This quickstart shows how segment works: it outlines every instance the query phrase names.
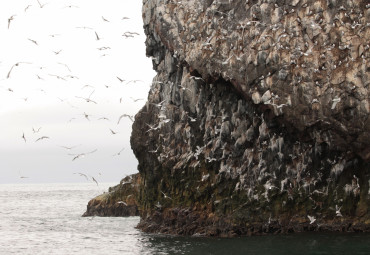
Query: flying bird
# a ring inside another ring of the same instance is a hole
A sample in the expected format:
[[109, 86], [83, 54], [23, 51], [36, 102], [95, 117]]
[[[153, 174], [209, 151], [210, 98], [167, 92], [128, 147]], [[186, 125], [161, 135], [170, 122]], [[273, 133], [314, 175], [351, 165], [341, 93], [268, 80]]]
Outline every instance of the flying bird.
[[13, 18], [17, 15], [12, 15], [12, 16], [8, 18], [8, 29], [9, 29], [11, 21], [15, 19]]
[[19, 66], [21, 64], [32, 64], [29, 62], [18, 62], [14, 64], [9, 71], [7, 75], [7, 79], [11, 78], [10, 77], [11, 71], [12, 73], [13, 68]]
[[100, 38], [97, 33], [95, 30], [96, 40], [100, 40]]
[[123, 117], [128, 117], [133, 123], [134, 121], [134, 116], [126, 114], [122, 114], [119, 118], [117, 124], [118, 125]]
[[63, 50], [62, 49], [58, 51], [53, 51], [55, 55], [61, 54], [59, 53]]
[[85, 85], [80, 89], [83, 89], [89, 87], [94, 88], [94, 86], [89, 85]]
[[48, 74], [49, 76], [53, 76], [57, 78], [58, 79], [62, 80], [67, 81], [65, 78], [58, 75], [52, 74]]
[[36, 129], [32, 127], [33, 134], [34, 133], [38, 133], [42, 127], [40, 127], [37, 129]]
[[84, 117], [88, 120], [90, 121], [89, 116], [89, 115], [84, 112]]
[[66, 64], [58, 62], [59, 65], [62, 65], [66, 67], [69, 71], [70, 73], [71, 71], [71, 70]]
[[38, 46], [38, 45], [37, 41], [36, 41], [32, 39], [29, 38], [27, 39], [33, 43]]
[[38, 4], [39, 4], [40, 8], [42, 8], [47, 4], [49, 3], [42, 4], [38, 1], [40, 0], [37, 0]]
[[145, 100], [142, 98], [138, 98], [136, 99], [132, 97], [129, 97], [135, 102], [140, 101], [141, 100]]
[[126, 80], [121, 79], [120, 77], [116, 76], [116, 77], [121, 83], [125, 81]]
[[126, 85], [132, 82], [134, 83], [141, 82], [145, 82], [141, 80], [131, 80], [127, 82]]
[[90, 99], [90, 98], [95, 91], [96, 90], [92, 91], [92, 92], [89, 96], [88, 98], [80, 97], [76, 96], [76, 98], [80, 98], [85, 100], [85, 101], [89, 103], [90, 102], [97, 104], [97, 102], [93, 100]]
[[81, 145], [80, 143], [80, 145], [70, 146], [71, 147], [67, 146], [59, 146], [68, 150], [71, 150]]
[[72, 5], [68, 5], [63, 8], [80, 8], [78, 6]]
[[99, 50], [107, 50], [112, 48], [108, 47], [104, 46], [105, 47], [96, 48]]
[[84, 26], [80, 27], [76, 27], [76, 28], [81, 29], [88, 29], [93, 30], [93, 28]]
[[117, 132], [116, 132], [111, 129], [110, 130], [113, 135], [117, 134]]
[[43, 137], [38, 138], [35, 142], [45, 139], [50, 139], [50, 138], [46, 136], [41, 136]]
[[341, 217], [343, 217], [340, 211], [342, 207], [339, 207], [337, 204], [336, 206], [336, 216]]
[[75, 174], [80, 174], [78, 175], [82, 176], [86, 178], [86, 180], [88, 180], [88, 176], [86, 174], [80, 173], [72, 173]]
[[24, 10], [25, 13], [29, 8], [30, 7], [33, 5], [28, 5]]
[[119, 156], [121, 153], [125, 148], [122, 148], [119, 152], [111, 156]]
[[93, 153], [97, 151], [97, 149], [94, 150], [90, 152], [77, 154], [67, 154], [75, 157], [71, 160], [73, 161], [79, 158], [83, 158], [84, 157], [88, 154], [89, 154]]
[[24, 132], [23, 133], [22, 137], [24, 141], [25, 143], [26, 141], [26, 140]]
[[168, 196], [162, 191], [161, 192], [164, 196], [165, 200], [167, 198], [172, 200], [172, 198]]
[[111, 22], [105, 18], [102, 16], [103, 21], [107, 22]]
[[98, 187], [98, 182], [97, 181], [94, 177], [91, 176], [92, 180], [97, 184]]
[[307, 215], [308, 219], [309, 217], [310, 223], [311, 224], [313, 224], [316, 220], [317, 219], [313, 216]]
[[196, 122], [196, 118], [193, 118], [190, 116], [187, 117], [189, 118], [191, 122]]
[[26, 178], [30, 178], [29, 177], [21, 175], [21, 172], [19, 171], [20, 178], [22, 179]]

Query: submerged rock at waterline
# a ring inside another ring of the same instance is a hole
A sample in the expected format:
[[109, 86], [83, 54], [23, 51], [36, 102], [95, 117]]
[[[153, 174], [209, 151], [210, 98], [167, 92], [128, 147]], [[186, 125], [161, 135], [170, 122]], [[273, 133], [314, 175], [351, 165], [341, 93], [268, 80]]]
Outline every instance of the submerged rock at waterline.
[[190, 235], [236, 235], [313, 230], [354, 231], [370, 231], [370, 131], [369, 72], [370, 10], [366, 1], [325, 0], [285, 1], [169, 1], [143, 1], [143, 15], [147, 49], [147, 55], [151, 57], [157, 74], [153, 81], [146, 106], [136, 115], [130, 143], [139, 162], [138, 169], [143, 179], [139, 199], [141, 219], [139, 226], [143, 231]]
[[121, 180], [120, 184], [109, 188], [108, 192], [107, 192], [96, 197], [89, 201], [86, 212], [83, 215], [83, 217], [94, 216], [103, 216], [116, 217], [120, 216], [124, 217], [131, 216], [139, 216], [138, 205], [137, 200], [139, 188], [141, 184], [141, 179], [140, 174], [134, 174], [129, 176], [128, 176]]

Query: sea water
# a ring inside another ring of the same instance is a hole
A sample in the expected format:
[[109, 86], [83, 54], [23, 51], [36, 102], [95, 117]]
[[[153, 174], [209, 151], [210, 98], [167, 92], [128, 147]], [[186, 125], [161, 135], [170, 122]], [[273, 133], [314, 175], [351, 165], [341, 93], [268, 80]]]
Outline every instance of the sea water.
[[334, 233], [329, 234], [321, 233], [310, 233], [283, 235], [276, 235], [230, 238], [181, 237], [141, 233], [136, 227], [140, 217], [81, 217], [85, 210], [88, 200], [106, 191], [108, 187], [115, 184], [86, 184], [0, 184], [0, 254], [107, 254], [111, 255], [120, 254], [275, 254], [370, 254], [370, 235], [355, 233], [346, 234]]

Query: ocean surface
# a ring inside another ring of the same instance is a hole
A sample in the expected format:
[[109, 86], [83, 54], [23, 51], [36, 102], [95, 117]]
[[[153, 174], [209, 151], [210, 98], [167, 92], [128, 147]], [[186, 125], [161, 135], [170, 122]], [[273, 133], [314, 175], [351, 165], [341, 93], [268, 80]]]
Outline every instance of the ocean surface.
[[139, 231], [135, 227], [139, 221], [138, 217], [121, 218], [81, 217], [85, 210], [88, 201], [115, 184], [85, 184], [0, 184], [0, 254], [105, 254], [109, 255], [122, 254], [245, 254], [370, 254], [370, 235], [354, 233], [348, 234], [334, 234], [312, 233], [234, 238], [176, 237], [160, 235], [146, 234]]

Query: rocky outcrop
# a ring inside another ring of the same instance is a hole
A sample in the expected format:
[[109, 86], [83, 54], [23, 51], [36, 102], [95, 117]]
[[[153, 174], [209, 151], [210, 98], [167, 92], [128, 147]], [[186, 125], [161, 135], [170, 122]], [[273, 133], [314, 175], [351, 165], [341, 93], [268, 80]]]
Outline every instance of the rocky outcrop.
[[128, 176], [121, 180], [120, 184], [109, 188], [108, 192], [98, 196], [89, 201], [88, 203], [86, 212], [82, 215], [83, 217], [94, 216], [105, 216], [116, 217], [139, 216], [138, 205], [137, 199], [138, 195], [139, 188], [141, 184], [141, 179], [140, 174], [134, 174], [129, 176]]
[[153, 81], [146, 106], [136, 115], [131, 138], [131, 146], [139, 162], [139, 171], [143, 179], [139, 197], [141, 220], [139, 227], [146, 231], [176, 234], [223, 235], [227, 236], [276, 232], [315, 230], [370, 231], [370, 129], [369, 76], [370, 6], [367, 1], [321, 0], [290, 0], [282, 1], [266, 0], [177, 1], [144, 0], [143, 13], [147, 50], [157, 74]]

